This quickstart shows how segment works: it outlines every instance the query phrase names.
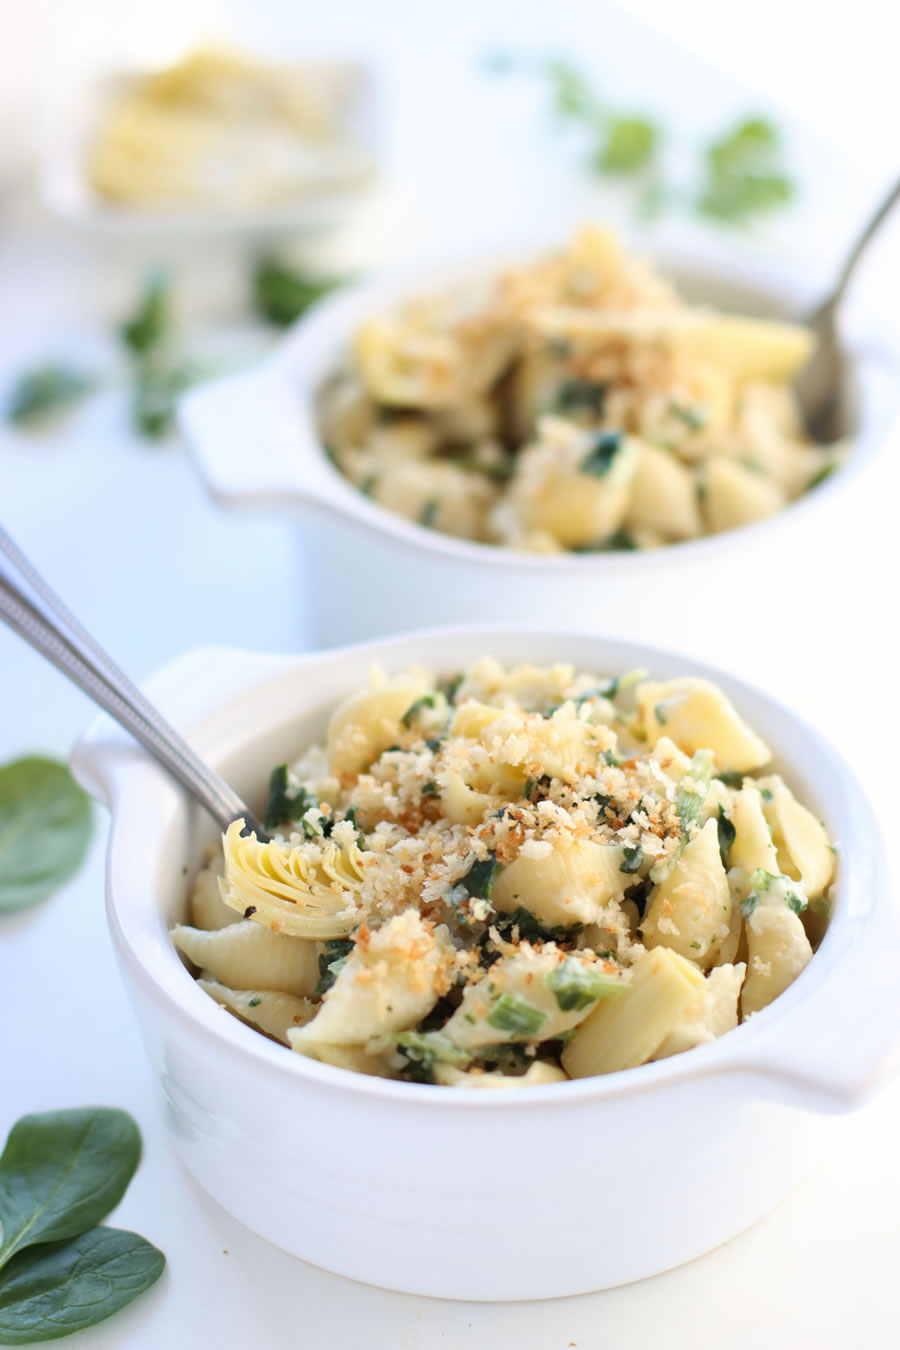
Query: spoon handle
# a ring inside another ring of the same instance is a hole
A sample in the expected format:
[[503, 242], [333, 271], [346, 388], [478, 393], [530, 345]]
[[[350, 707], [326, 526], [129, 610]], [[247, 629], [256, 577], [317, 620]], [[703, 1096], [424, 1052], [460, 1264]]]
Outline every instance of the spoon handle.
[[872, 215], [855, 241], [846, 258], [830, 293], [820, 308], [820, 313], [833, 312], [841, 301], [863, 253], [874, 235], [900, 199], [900, 180], [898, 180]]
[[260, 839], [268, 838], [245, 804], [220, 776], [207, 766], [86, 631], [0, 527], [0, 618], [55, 666], [141, 743], [211, 815], [223, 831], [236, 819], [243, 817], [247, 828], [255, 831]]

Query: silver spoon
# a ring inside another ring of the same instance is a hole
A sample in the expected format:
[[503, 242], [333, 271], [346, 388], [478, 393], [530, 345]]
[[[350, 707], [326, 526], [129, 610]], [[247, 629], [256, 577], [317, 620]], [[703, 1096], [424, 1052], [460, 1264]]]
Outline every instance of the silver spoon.
[[207, 766], [91, 637], [0, 526], [0, 618], [46, 658], [131, 734], [189, 793], [208, 812], [223, 832], [239, 817], [245, 821], [245, 833], [252, 830], [262, 842], [270, 838], [243, 801], [217, 773]]
[[898, 181], [870, 218], [850, 250], [831, 290], [825, 299], [805, 321], [815, 334], [816, 344], [813, 355], [797, 376], [795, 387], [807, 431], [816, 440], [822, 442], [834, 441], [848, 432], [850, 419], [847, 365], [838, 337], [836, 320], [839, 307], [859, 261], [871, 239], [900, 198], [900, 181]]

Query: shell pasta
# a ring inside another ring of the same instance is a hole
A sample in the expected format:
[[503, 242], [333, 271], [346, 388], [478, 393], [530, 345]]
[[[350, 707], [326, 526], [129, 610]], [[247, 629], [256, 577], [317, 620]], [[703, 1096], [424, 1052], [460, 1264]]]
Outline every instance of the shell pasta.
[[488, 656], [464, 672], [438, 679], [422, 669], [373, 674], [371, 687], [354, 693], [333, 711], [325, 744], [272, 771], [265, 822], [274, 837], [262, 844], [236, 821], [193, 886], [190, 924], [175, 927], [172, 938], [206, 993], [230, 1014], [303, 1056], [357, 1072], [460, 1089], [525, 1087], [624, 1070], [705, 1044], [763, 1009], [789, 986], [809, 961], [829, 915], [836, 855], [824, 827], [770, 768], [771, 751], [719, 688], [697, 677], [651, 682], [641, 670], [606, 678], [565, 665], [505, 668]]
[[842, 458], [842, 447], [813, 444], [804, 433], [791, 382], [812, 351], [812, 333], [798, 324], [732, 315], [685, 304], [671, 285], [641, 260], [627, 254], [607, 230], [585, 227], [557, 253], [454, 291], [415, 298], [389, 314], [369, 316], [359, 329], [345, 367], [323, 388], [320, 423], [324, 442], [338, 469], [376, 504], [446, 534], [529, 552], [550, 553], [652, 548], [734, 528], [771, 516], [826, 476]]

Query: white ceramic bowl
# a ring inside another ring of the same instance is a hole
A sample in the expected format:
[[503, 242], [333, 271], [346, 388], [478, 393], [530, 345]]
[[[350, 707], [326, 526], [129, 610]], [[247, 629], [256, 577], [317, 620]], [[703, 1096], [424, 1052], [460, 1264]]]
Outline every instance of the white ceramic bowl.
[[[288, 513], [300, 522], [301, 574], [317, 583], [306, 587], [312, 640], [323, 646], [440, 622], [530, 623], [538, 618], [582, 628], [594, 614], [607, 613], [611, 587], [619, 611], [637, 610], [658, 601], [661, 574], [675, 578], [683, 593], [750, 551], [771, 561], [773, 579], [781, 575], [775, 551], [803, 547], [797, 526], [820, 510], [886, 439], [894, 399], [889, 373], [873, 359], [855, 356], [851, 372], [859, 397], [860, 415], [853, 449], [845, 467], [773, 518], [726, 533], [644, 552], [548, 556], [522, 553], [444, 535], [398, 516], [370, 500], [340, 474], [325, 454], [317, 425], [316, 396], [324, 380], [344, 363], [352, 336], [364, 318], [392, 307], [405, 297], [466, 282], [510, 265], [510, 252], [501, 257], [448, 267], [433, 265], [348, 288], [318, 306], [281, 341], [267, 360], [250, 372], [212, 382], [189, 393], [180, 404], [180, 423], [211, 493], [222, 504]], [[810, 300], [783, 277], [744, 264], [725, 267], [683, 255], [657, 258], [690, 299], [746, 313], [796, 315], [807, 311]], [[511, 256], [522, 259], [535, 255], [535, 248]], [[362, 576], [367, 598], [359, 600]]]
[[[725, 1241], [771, 1209], [816, 1159], [836, 1115], [856, 1107], [880, 1076], [900, 1033], [896, 984], [898, 933], [873, 816], [848, 769], [814, 731], [765, 695], [718, 671], [691, 662], [691, 668], [718, 681], [752, 725], [777, 751], [777, 766], [840, 842], [836, 905], [828, 932], [812, 962], [785, 994], [751, 1021], [706, 1046], [648, 1066], [597, 1078], [506, 1093], [483, 1093], [378, 1080], [310, 1061], [268, 1040], [215, 1005], [192, 980], [168, 938], [167, 927], [184, 917], [189, 873], [195, 871], [215, 831], [163, 772], [104, 718], [77, 745], [72, 764], [79, 781], [109, 804], [113, 819], [108, 861], [108, 917], [118, 960], [164, 1100], [176, 1150], [198, 1182], [228, 1211], [271, 1242], [326, 1269], [387, 1288], [454, 1299], [517, 1300], [575, 1294], [632, 1281], [687, 1261]], [[489, 651], [505, 662], [566, 660], [605, 673], [644, 665], [664, 679], [685, 671], [686, 659], [636, 644], [562, 632], [442, 629], [322, 654], [271, 657], [226, 650], [202, 650], [179, 659], [148, 684], [150, 695], [191, 741], [252, 802], [261, 800], [270, 768], [319, 736], [335, 701], [362, 683], [373, 659], [392, 669], [417, 661], [450, 672]]]
[[149, 72], [143, 64], [123, 64], [119, 67], [72, 74], [48, 92], [41, 116], [38, 179], [43, 204], [55, 217], [100, 234], [118, 237], [202, 237], [296, 230], [316, 230], [333, 226], [359, 208], [377, 173], [379, 141], [377, 91], [371, 70], [352, 63], [327, 63], [353, 84], [341, 128], [356, 151], [359, 162], [353, 173], [341, 172], [323, 161], [317, 168], [317, 180], [299, 184], [295, 199], [243, 209], [164, 206], [157, 208], [111, 202], [92, 186], [85, 167], [98, 131], [111, 108], [134, 82]]

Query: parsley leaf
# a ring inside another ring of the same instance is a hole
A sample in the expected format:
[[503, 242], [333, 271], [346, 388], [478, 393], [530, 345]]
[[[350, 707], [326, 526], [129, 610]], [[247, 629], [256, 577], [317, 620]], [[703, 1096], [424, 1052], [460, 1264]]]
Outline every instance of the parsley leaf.
[[696, 203], [699, 213], [731, 223], [743, 223], [756, 215], [786, 203], [793, 194], [793, 186], [782, 168], [780, 137], [772, 123], [761, 117], [752, 117], [742, 121], [707, 147], [704, 156], [704, 176]]
[[660, 128], [646, 117], [635, 115], [618, 115], [610, 117], [607, 123], [605, 143], [594, 156], [594, 167], [607, 173], [623, 175], [632, 174], [648, 166], [654, 158], [659, 148], [661, 140]]

